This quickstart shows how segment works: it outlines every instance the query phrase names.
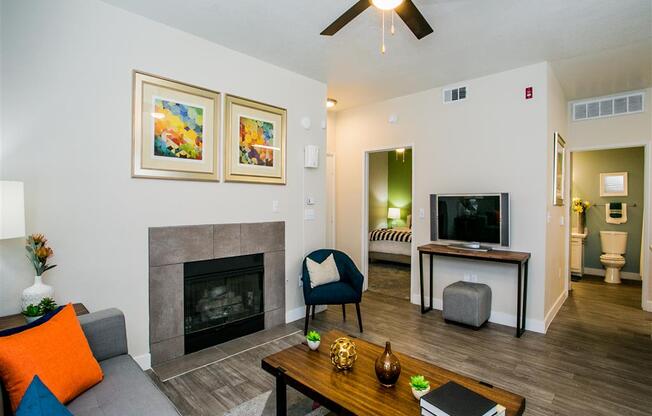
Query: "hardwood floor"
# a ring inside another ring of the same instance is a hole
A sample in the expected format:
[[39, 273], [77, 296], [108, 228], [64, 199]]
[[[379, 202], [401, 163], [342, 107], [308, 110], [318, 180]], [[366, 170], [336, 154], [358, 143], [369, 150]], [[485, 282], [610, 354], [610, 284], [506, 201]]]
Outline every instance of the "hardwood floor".
[[[526, 415], [652, 415], [652, 314], [640, 310], [640, 284], [607, 285], [596, 279], [586, 278], [572, 285], [574, 290], [545, 335], [529, 332], [519, 339], [514, 337], [512, 328], [491, 324], [478, 331], [444, 323], [439, 310], [421, 316], [418, 306], [399, 299], [387, 302], [385, 297], [369, 291], [364, 295], [362, 305], [365, 333], [359, 335], [352, 308], [347, 315], [349, 320], [342, 323], [341, 308], [333, 307], [315, 317], [314, 326], [319, 331], [338, 328], [372, 342], [381, 343], [390, 338], [394, 350], [415, 356], [471, 377], [486, 381], [526, 397]], [[300, 341], [303, 337], [295, 334], [161, 383], [152, 376], [184, 415], [221, 415], [228, 409], [273, 388], [273, 379], [260, 369], [260, 358]], [[288, 325], [301, 329], [303, 320]]]

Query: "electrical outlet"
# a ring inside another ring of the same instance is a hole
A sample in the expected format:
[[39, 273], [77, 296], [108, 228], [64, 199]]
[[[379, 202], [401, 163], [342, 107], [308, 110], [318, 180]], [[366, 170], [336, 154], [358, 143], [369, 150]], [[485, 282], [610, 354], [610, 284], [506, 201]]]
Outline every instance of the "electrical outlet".
[[475, 274], [471, 274], [470, 277], [470, 281], [473, 282], [477, 283], [478, 281], [478, 276]]
[[469, 282], [471, 278], [471, 275], [467, 273], [464, 273], [464, 275], [463, 279], [465, 282]]

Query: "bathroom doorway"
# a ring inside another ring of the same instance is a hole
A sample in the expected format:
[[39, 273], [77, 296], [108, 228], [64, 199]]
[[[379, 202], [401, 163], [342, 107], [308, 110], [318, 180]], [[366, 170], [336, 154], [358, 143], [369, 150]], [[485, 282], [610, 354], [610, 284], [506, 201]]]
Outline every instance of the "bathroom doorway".
[[627, 305], [641, 309], [645, 299], [643, 295], [643, 280], [646, 272], [647, 244], [646, 230], [647, 172], [646, 160], [648, 156], [646, 146], [632, 146], [628, 147], [577, 150], [570, 152], [570, 251], [569, 260], [572, 289], [587, 290], [598, 293], [608, 301]]

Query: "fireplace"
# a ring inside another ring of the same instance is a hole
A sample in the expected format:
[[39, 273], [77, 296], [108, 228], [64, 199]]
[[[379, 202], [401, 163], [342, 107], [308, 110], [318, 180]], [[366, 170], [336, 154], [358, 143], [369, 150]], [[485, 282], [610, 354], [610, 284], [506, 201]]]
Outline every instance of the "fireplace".
[[184, 348], [186, 354], [212, 346], [264, 329], [265, 325], [264, 302], [264, 254], [248, 255], [184, 263]]

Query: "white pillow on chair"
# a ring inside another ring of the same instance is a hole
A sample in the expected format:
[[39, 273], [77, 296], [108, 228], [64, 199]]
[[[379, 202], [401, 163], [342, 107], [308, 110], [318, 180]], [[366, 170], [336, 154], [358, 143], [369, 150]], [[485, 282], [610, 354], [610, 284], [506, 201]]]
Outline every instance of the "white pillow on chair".
[[330, 254], [321, 264], [309, 258], [306, 259], [306, 263], [310, 278], [310, 284], [312, 288], [329, 283], [339, 281], [340, 277], [334, 258], [333, 254]]

